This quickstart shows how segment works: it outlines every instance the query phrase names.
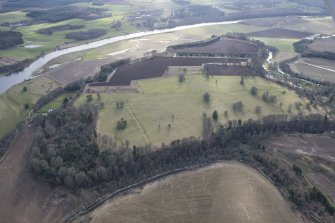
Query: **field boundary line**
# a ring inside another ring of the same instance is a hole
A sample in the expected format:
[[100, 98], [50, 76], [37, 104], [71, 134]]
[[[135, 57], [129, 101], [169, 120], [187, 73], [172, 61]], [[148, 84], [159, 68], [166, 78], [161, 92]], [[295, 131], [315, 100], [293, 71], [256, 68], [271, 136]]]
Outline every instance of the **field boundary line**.
[[150, 142], [143, 129], [138, 121], [136, 117], [132, 111], [129, 107], [128, 105], [127, 108], [127, 109], [129, 113], [132, 118], [133, 119], [134, 119], [139, 129], [146, 140], [149, 145], [150, 143]]
[[323, 67], [319, 66], [304, 62], [305, 61], [301, 61], [301, 63], [306, 65], [321, 69], [326, 70], [331, 72], [335, 72], [335, 70]]

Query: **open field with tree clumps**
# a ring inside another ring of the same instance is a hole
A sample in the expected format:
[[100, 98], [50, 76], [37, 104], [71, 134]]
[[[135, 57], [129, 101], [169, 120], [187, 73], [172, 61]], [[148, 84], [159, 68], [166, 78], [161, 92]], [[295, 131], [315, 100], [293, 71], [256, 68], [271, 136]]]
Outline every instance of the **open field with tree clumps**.
[[[147, 144], [160, 145], [162, 142], [169, 143], [173, 140], [192, 136], [197, 137], [201, 137], [203, 128], [202, 123], [203, 113], [206, 113], [208, 117], [212, 117], [212, 114], [216, 109], [218, 113], [218, 122], [223, 124], [229, 120], [238, 119], [246, 120], [249, 119], [257, 119], [263, 116], [271, 114], [288, 114], [289, 109], [293, 115], [299, 113], [295, 105], [300, 105], [301, 112], [310, 113], [305, 107], [308, 102], [304, 99], [301, 99], [296, 93], [276, 84], [259, 77], [244, 77], [242, 86], [240, 76], [215, 76], [207, 78], [206, 76], [200, 73], [196, 75], [188, 75], [186, 72], [185, 79], [181, 84], [179, 75], [137, 81], [138, 89], [143, 93], [121, 93], [101, 94], [99, 102], [96, 93], [92, 95], [91, 103], [104, 103], [103, 109], [99, 113], [97, 127], [98, 133], [102, 136], [107, 134], [113, 142], [122, 143], [129, 139], [129, 145], [142, 145]], [[265, 92], [270, 92], [268, 93], [276, 98], [276, 103], [266, 102], [262, 99]], [[121, 130], [117, 130], [117, 124], [123, 117], [127, 123], [127, 128]], [[87, 98], [89, 94], [83, 94], [76, 102], [77, 107], [81, 104], [87, 103]], [[208, 103], [204, 102], [204, 95], [207, 91], [210, 95], [210, 99]], [[257, 92], [254, 97], [251, 93], [251, 87], [257, 87]], [[238, 111], [234, 112], [233, 104], [237, 103], [236, 108]], [[257, 106], [260, 106], [259, 111], [255, 111]], [[242, 102], [242, 106], [238, 106], [238, 102]], [[116, 105], [122, 102], [122, 106]]]
[[289, 204], [284, 200], [278, 190], [259, 173], [255, 170], [243, 164], [231, 162], [227, 162], [190, 172], [181, 173], [151, 184], [146, 186], [142, 189], [135, 190], [134, 193], [116, 198], [103, 205], [90, 214], [91, 222], [97, 223], [114, 222], [205, 222], [213, 223], [218, 222], [232, 223], [234, 222], [249, 223], [278, 222], [295, 223], [302, 222], [293, 212], [290, 208]]

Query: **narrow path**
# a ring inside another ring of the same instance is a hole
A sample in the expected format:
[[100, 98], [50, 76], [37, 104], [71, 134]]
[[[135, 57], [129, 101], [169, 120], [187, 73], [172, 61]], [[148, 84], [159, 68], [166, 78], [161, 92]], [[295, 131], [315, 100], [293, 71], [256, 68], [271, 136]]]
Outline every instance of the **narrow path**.
[[335, 70], [323, 67], [315, 65], [301, 61], [300, 62], [300, 63], [310, 66], [321, 69], [326, 70], [331, 72], [335, 72]]
[[135, 116], [131, 109], [127, 106], [127, 109], [129, 113], [132, 118], [136, 123], [139, 129], [149, 145], [150, 143], [150, 142], [143, 129]]

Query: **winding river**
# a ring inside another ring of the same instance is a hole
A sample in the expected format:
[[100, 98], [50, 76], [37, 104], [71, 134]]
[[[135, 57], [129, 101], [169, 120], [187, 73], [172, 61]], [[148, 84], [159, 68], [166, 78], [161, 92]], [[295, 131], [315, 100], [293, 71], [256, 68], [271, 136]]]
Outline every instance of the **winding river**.
[[92, 49], [100, 47], [109, 44], [124, 40], [146, 36], [151, 35], [165, 33], [182, 30], [199, 27], [217, 25], [236, 24], [245, 20], [235, 20], [233, 21], [216, 22], [208, 23], [202, 23], [198, 24], [181, 26], [173, 28], [165, 29], [161, 29], [157, 30], [140, 32], [136, 33], [119, 36], [106, 39], [100, 40], [85, 44], [60, 50], [57, 50], [47, 54], [39, 58], [24, 69], [20, 72], [14, 73], [8, 76], [4, 76], [0, 77], [0, 95], [6, 91], [11, 87], [18, 84], [31, 77], [33, 73], [42, 67], [50, 61], [60, 56], [67, 54], [84, 50]]

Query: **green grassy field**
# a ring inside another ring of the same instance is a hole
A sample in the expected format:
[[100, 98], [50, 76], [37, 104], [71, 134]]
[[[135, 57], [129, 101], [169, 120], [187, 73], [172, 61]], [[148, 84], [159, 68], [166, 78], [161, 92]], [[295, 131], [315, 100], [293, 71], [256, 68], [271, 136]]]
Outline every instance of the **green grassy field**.
[[63, 104], [64, 99], [67, 98], [69, 99], [70, 98], [73, 96], [73, 93], [63, 93], [57, 97], [52, 101], [41, 108], [37, 113], [46, 113], [50, 110], [54, 110], [60, 108]]
[[285, 200], [277, 189], [264, 177], [254, 169], [243, 164], [231, 162], [227, 162], [194, 171], [178, 174], [153, 183], [146, 186], [142, 189], [134, 190], [134, 193], [122, 196], [109, 201], [99, 207], [87, 216], [93, 219], [89, 222], [98, 223], [117, 222], [121, 223], [126, 222], [138, 223], [143, 222], [151, 223], [156, 222], [189, 222], [198, 223], [203, 222], [214, 223], [218, 222], [233, 223], [237, 222], [242, 223], [279, 223], [283, 222], [290, 223], [298, 223], [303, 221], [292, 211], [289, 203]]
[[[123, 93], [101, 94], [101, 100], [105, 105], [103, 109], [99, 112], [99, 117], [97, 125], [98, 132], [102, 135], [107, 135], [119, 143], [129, 140], [131, 145], [143, 145], [149, 143], [155, 145], [159, 145], [162, 143], [169, 143], [173, 140], [192, 136], [199, 137], [202, 135], [202, 116], [204, 112], [210, 117], [216, 109], [219, 113], [219, 123], [225, 123], [229, 120], [236, 119], [256, 119], [264, 115], [286, 113], [289, 105], [298, 102], [307, 103], [307, 101], [299, 98], [298, 94], [259, 77], [253, 77], [245, 78], [245, 82], [244, 86], [240, 85], [240, 77], [232, 76], [218, 76], [207, 79], [203, 74], [196, 75], [187, 75], [184, 83], [179, 83], [177, 76], [166, 77], [137, 81], [138, 86], [142, 89], [143, 93]], [[277, 103], [273, 105], [265, 103], [262, 99], [262, 96], [265, 91], [269, 91], [273, 95], [277, 96]], [[122, 118], [126, 118], [129, 126], [124, 130], [116, 131], [116, 122]], [[232, 104], [242, 100], [244, 107], [244, 111], [240, 113], [234, 113], [232, 109]], [[203, 102], [203, 94], [208, 91], [211, 96], [211, 100], [208, 105]], [[116, 110], [116, 101], [124, 101], [126, 106], [121, 110]], [[249, 91], [254, 85], [259, 89], [258, 96], [252, 96]], [[86, 95], [82, 95], [76, 102], [77, 106], [86, 102]], [[255, 114], [255, 107], [258, 105], [262, 107], [262, 111], [260, 115]], [[225, 111], [228, 111], [228, 117], [223, 116]], [[293, 113], [296, 114], [298, 110], [293, 109]], [[281, 108], [279, 103], [283, 103]], [[167, 128], [170, 123], [171, 128]]]
[[293, 43], [297, 42], [301, 39], [286, 39], [274, 38], [270, 38], [256, 37], [253, 39], [255, 39], [259, 40], [263, 42], [267, 45], [273, 46], [280, 50], [281, 51], [286, 52], [293, 53], [294, 51]]
[[[30, 108], [39, 98], [58, 87], [60, 85], [48, 78], [40, 77], [41, 78], [36, 78], [29, 81], [26, 81], [9, 89], [8, 91], [0, 96], [0, 138], [2, 137], [11, 130], [21, 121], [28, 115], [30, 109], [24, 109], [24, 106], [26, 103], [30, 105]], [[27, 91], [23, 93], [23, 87], [27, 87]]]

